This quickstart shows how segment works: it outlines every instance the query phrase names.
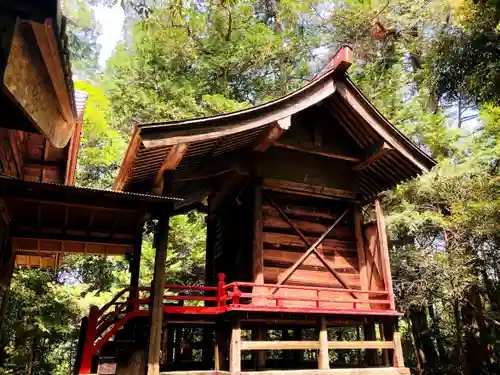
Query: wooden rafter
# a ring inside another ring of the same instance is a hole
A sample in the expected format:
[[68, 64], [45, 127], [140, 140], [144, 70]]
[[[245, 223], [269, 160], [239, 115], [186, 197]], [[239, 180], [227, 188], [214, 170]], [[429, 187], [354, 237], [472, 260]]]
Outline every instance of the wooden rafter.
[[261, 136], [259, 136], [253, 146], [253, 151], [264, 152], [272, 145], [290, 128], [291, 124], [291, 116], [289, 116], [272, 123], [268, 126], [267, 130], [264, 131]]
[[387, 142], [383, 142], [381, 146], [377, 148], [374, 152], [369, 155], [363, 160], [354, 166], [353, 169], [359, 171], [371, 165], [377, 161], [384, 156], [388, 154], [394, 150]]
[[[348, 285], [342, 278], [340, 275], [317, 250], [317, 248], [328, 234], [342, 219], [350, 209], [348, 207], [342, 214], [320, 237], [315, 243], [311, 243], [307, 237], [296, 226], [267, 193], [264, 192], [264, 196], [286, 221], [299, 236], [309, 248], [291, 267], [289, 267], [279, 279], [277, 285], [280, 285], [287, 281], [295, 270], [305, 261], [310, 254], [314, 253], [327, 269], [334, 275], [344, 288], [351, 289]], [[357, 298], [356, 294], [351, 293], [353, 297]], [[278, 289], [274, 289], [273, 293], [277, 292]]]
[[164, 173], [168, 170], [175, 170], [188, 150], [189, 143], [181, 143], [173, 146], [168, 153], [163, 163], [159, 169], [153, 182], [153, 185], [151, 191], [154, 195], [160, 195], [163, 188], [163, 177]]

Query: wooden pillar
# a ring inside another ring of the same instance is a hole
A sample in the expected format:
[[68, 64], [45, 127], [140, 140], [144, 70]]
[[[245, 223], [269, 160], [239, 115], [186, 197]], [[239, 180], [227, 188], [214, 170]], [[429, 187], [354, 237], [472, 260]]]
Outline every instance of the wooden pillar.
[[358, 262], [359, 267], [361, 290], [368, 290], [368, 276], [366, 264], [365, 247], [363, 235], [363, 219], [361, 207], [359, 204], [355, 204], [354, 209], [355, 233], [357, 246]]
[[232, 328], [230, 344], [230, 370], [229, 368], [231, 374], [237, 374], [241, 372], [241, 328], [239, 319], [234, 319], [232, 323]]
[[[387, 349], [382, 349], [382, 357], [384, 366], [390, 366], [389, 354], [389, 350]], [[384, 328], [385, 324], [380, 323], [379, 326], [380, 337], [382, 341], [389, 341], [387, 337], [386, 336]]]
[[394, 344], [395, 350], [394, 348], [393, 366], [396, 367], [400, 367], [398, 368], [404, 367], [404, 360], [400, 334], [396, 331], [393, 338]]
[[[263, 243], [263, 239], [262, 235], [263, 231], [262, 204], [262, 186], [260, 181], [256, 181], [254, 186], [253, 193], [253, 202], [254, 206], [253, 213], [254, 222], [253, 245], [253, 258], [252, 256], [253, 263], [252, 267], [253, 273], [253, 282], [259, 284], [264, 284], [264, 266]], [[256, 286], [252, 292], [260, 294], [265, 293], [265, 289]], [[265, 299], [254, 298], [252, 302], [254, 304], [265, 304]]]
[[[304, 357], [304, 351], [302, 350], [295, 350], [293, 354], [294, 354], [294, 358], [295, 368], [299, 368], [301, 367], [300, 363], [303, 361]], [[301, 341], [302, 339], [302, 328], [300, 327], [294, 327], [293, 332], [293, 340], [297, 341]]]
[[[133, 252], [129, 261], [130, 279], [130, 286], [133, 288], [139, 288], [140, 274], [141, 251], [142, 245], [143, 223], [141, 223], [140, 231], [139, 229], [135, 235], [133, 247]], [[138, 292], [135, 290], [131, 290], [129, 294], [130, 298], [138, 298]]]
[[393, 291], [392, 278], [390, 266], [388, 244], [387, 236], [385, 228], [385, 222], [380, 200], [377, 196], [374, 201], [377, 223], [377, 227], [378, 239], [381, 261], [381, 263], [384, 280], [385, 289], [387, 290], [389, 294], [390, 306], [391, 310], [395, 310], [395, 305]]
[[202, 360], [206, 368], [211, 368], [212, 362], [214, 355], [214, 343], [213, 326], [208, 325], [203, 327], [203, 343], [202, 356]]
[[[215, 286], [217, 282], [215, 271], [215, 236], [214, 213], [206, 216], [207, 231], [206, 240], [206, 249], [205, 272], [205, 286]], [[211, 305], [208, 300], [205, 304], [205, 306], [213, 306], [213, 302]]]
[[152, 294], [152, 299], [151, 314], [149, 351], [148, 360], [148, 375], [159, 375], [160, 356], [162, 323], [163, 319], [163, 301], [165, 278], [165, 271], [168, 241], [169, 223], [169, 217], [159, 219], [155, 240], [155, 246], [156, 250]]
[[[392, 320], [387, 320], [383, 322], [382, 327], [382, 329], [384, 340], [389, 341], [394, 341], [394, 335], [396, 326], [395, 322], [391, 319]], [[389, 355], [389, 350], [387, 350], [387, 355], [389, 359], [389, 365], [394, 365], [394, 362], [391, 363], [391, 358]]]
[[321, 370], [329, 370], [329, 364], [328, 341], [328, 335], [325, 317], [322, 315], [319, 320], [319, 346], [320, 346], [318, 358], [318, 368]]
[[179, 362], [181, 358], [181, 350], [182, 332], [183, 328], [179, 325], [177, 325], [175, 329], [175, 355], [174, 353], [175, 358], [175, 362]]
[[225, 365], [226, 354], [227, 336], [226, 326], [219, 322], [216, 324], [215, 339], [215, 370], [220, 371], [225, 370], [226, 366]]
[[[253, 351], [252, 354], [253, 359], [255, 368], [260, 370], [266, 368], [266, 360], [265, 351], [260, 350], [258, 351]], [[252, 340], [257, 341], [264, 341], [266, 337], [266, 326], [258, 324], [260, 325], [253, 327], [252, 332]]]
[[[375, 326], [374, 323], [369, 323], [364, 325], [364, 339], [367, 341], [372, 341], [376, 340]], [[366, 349], [366, 364], [370, 366], [378, 365], [378, 353], [376, 349]]]

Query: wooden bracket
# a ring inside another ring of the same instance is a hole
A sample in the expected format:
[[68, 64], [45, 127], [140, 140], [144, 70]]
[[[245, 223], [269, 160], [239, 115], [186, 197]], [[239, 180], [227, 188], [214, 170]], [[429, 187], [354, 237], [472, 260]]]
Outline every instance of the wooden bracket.
[[263, 152], [265, 151], [284, 134], [284, 132], [290, 128], [291, 124], [291, 116], [288, 116], [273, 123], [268, 126], [267, 130], [263, 131], [261, 135], [257, 139], [253, 146], [253, 151]]
[[369, 155], [363, 160], [357, 164], [353, 167], [354, 170], [359, 171], [369, 166], [384, 156], [388, 154], [394, 150], [387, 142], [383, 142], [381, 146], [377, 148], [374, 152]]
[[181, 143], [173, 146], [168, 153], [163, 163], [160, 167], [153, 182], [151, 193], [155, 195], [160, 195], [163, 188], [163, 176], [166, 170], [175, 170], [188, 150], [189, 143]]

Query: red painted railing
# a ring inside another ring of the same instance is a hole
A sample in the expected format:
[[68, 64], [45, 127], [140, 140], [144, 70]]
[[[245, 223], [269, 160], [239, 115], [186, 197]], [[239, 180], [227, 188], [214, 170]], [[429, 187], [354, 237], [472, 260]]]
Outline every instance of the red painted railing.
[[[372, 291], [270, 284], [258, 284], [246, 282], [236, 282], [225, 284], [225, 274], [219, 274], [219, 281], [217, 287], [203, 286], [190, 286], [168, 285], [164, 286], [165, 291], [181, 293], [164, 295], [164, 312], [172, 314], [219, 314], [232, 310], [315, 313], [362, 314], [396, 315], [395, 311], [390, 310], [390, 302], [388, 291]], [[90, 310], [83, 344], [80, 367], [80, 374], [90, 374], [93, 357], [119, 330], [129, 320], [139, 316], [148, 317], [151, 300], [151, 289], [146, 287], [134, 288], [129, 287], [122, 290], [108, 303], [100, 309], [94, 305]], [[126, 298], [126, 292], [134, 292], [135, 298]], [[185, 300], [195, 302], [194, 304], [184, 305]], [[297, 295], [298, 291], [309, 292], [304, 295]], [[212, 302], [211, 306], [204, 306], [203, 302]], [[201, 295], [188, 295], [195, 292], [202, 293]], [[340, 298], [329, 297], [333, 295], [340, 295]], [[141, 293], [149, 296], [140, 298]], [[370, 296], [377, 296], [377, 299], [370, 299]], [[345, 298], [347, 293], [353, 298]], [[171, 303], [176, 300], [178, 304]], [[287, 294], [291, 291], [292, 295]]]

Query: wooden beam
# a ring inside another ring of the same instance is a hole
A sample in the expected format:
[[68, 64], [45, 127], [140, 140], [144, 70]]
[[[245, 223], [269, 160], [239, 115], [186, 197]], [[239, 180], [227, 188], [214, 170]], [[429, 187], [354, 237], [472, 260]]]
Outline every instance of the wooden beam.
[[[263, 190], [260, 181], [256, 181], [253, 188], [253, 225], [254, 225], [252, 266], [253, 282], [257, 284], [264, 284], [264, 260], [263, 237]], [[268, 288], [254, 287], [252, 292], [256, 294], [265, 294]], [[252, 300], [252, 304], [265, 304], [265, 299], [254, 298]]]
[[70, 98], [69, 89], [67, 86], [63, 66], [62, 64], [57, 41], [51, 18], [47, 18], [43, 24], [41, 23], [30, 21], [37, 43], [55, 92], [59, 102], [59, 107], [66, 122], [73, 123], [76, 116], [73, 111], [72, 104]]
[[318, 185], [307, 184], [299, 182], [274, 179], [263, 179], [263, 187], [267, 189], [279, 192], [304, 195], [329, 199], [341, 199], [354, 200], [356, 196], [355, 192], [327, 187]]
[[141, 143], [141, 137], [137, 126], [135, 126], [130, 140], [120, 169], [118, 175], [115, 180], [113, 184], [113, 189], [119, 191], [123, 190], [124, 186], [127, 181], [129, 173], [131, 169], [139, 151]]
[[290, 128], [291, 124], [291, 116], [279, 120], [269, 125], [267, 130], [263, 131], [263, 133], [257, 139], [253, 147], [253, 151], [264, 152], [272, 145]]
[[[325, 370], [313, 369], [315, 370], [278, 370], [256, 371], [242, 371], [240, 375], [410, 375], [410, 372], [408, 368], [382, 367], [375, 367], [373, 368], [341, 368]], [[161, 375], [231, 375], [228, 371], [201, 370], [199, 371], [194, 370], [192, 371], [172, 371], [162, 372]]]
[[368, 290], [368, 277], [366, 264], [365, 249], [363, 234], [362, 225], [363, 227], [363, 219], [362, 212], [361, 208], [359, 204], [355, 204], [354, 209], [355, 232], [357, 248], [358, 260], [360, 278], [361, 290]]
[[152, 291], [151, 321], [150, 326], [150, 339], [149, 344], [148, 367], [147, 375], [159, 375], [160, 357], [163, 315], [163, 308], [166, 260], [167, 254], [169, 226], [169, 218], [167, 217], [159, 220], [155, 240], [156, 255], [155, 256], [154, 275]]
[[357, 164], [353, 167], [354, 170], [359, 171], [369, 166], [384, 156], [390, 153], [395, 150], [386, 142], [382, 142], [384, 143], [374, 151], [363, 160]]
[[283, 148], [296, 151], [322, 156], [335, 159], [344, 160], [352, 162], [359, 162], [360, 158], [343, 154], [327, 152], [324, 152], [312, 149], [301, 147], [280, 142], [275, 142], [273, 146], [276, 147]]
[[392, 274], [391, 273], [389, 255], [387, 236], [385, 229], [385, 223], [384, 216], [379, 198], [377, 196], [374, 200], [377, 223], [378, 240], [381, 259], [382, 271], [384, 278], [384, 283], [386, 291], [388, 291], [388, 296], [391, 303], [390, 306], [391, 310], [395, 310], [395, 304], [393, 292]]
[[34, 46], [28, 44], [23, 37], [22, 28], [30, 26], [18, 22], [12, 41], [11, 50], [4, 76], [4, 90], [23, 111], [31, 121], [51, 143], [55, 147], [62, 148], [66, 146], [74, 131], [75, 121], [67, 121], [61, 114], [58, 98], [47, 79], [39, 73], [43, 63], [36, 55], [39, 51], [33, 51]]
[[153, 182], [151, 193], [155, 195], [160, 195], [163, 189], [164, 177], [165, 172], [169, 170], [171, 171], [175, 170], [188, 150], [189, 143], [181, 143], [173, 146], [168, 153], [163, 163], [160, 167]]
[[319, 319], [319, 343], [318, 366], [319, 370], [329, 370], [329, 364], [328, 341], [328, 335], [326, 321], [324, 315], [321, 315]]
[[407, 159], [424, 172], [428, 172], [428, 168], [413, 156], [406, 145], [404, 145], [393, 135], [389, 128], [391, 126], [384, 118], [376, 118], [367, 108], [368, 104], [361, 101], [355, 94], [352, 89], [348, 87], [345, 83], [338, 81], [336, 86], [337, 88], [336, 92], [379, 134], [389, 145], [393, 147]]
[[[143, 142], [147, 148], [172, 145], [180, 143], [211, 140], [264, 126], [297, 113], [327, 98], [335, 92], [335, 84], [333, 79], [325, 79], [315, 84], [309, 84], [290, 94], [277, 100], [252, 108], [234, 113], [211, 117], [202, 120], [198, 119], [186, 121], [174, 127], [162, 130], [160, 135], [156, 127], [150, 134], [148, 128], [143, 126]], [[220, 122], [227, 124], [221, 129]]]
[[313, 251], [324, 239], [342, 219], [346, 215], [350, 208], [347, 208], [335, 221], [315, 242], [314, 244], [310, 246], [308, 250], [289, 268], [284, 272], [278, 281], [277, 285], [281, 285], [289, 279], [291, 275], [298, 267]]

